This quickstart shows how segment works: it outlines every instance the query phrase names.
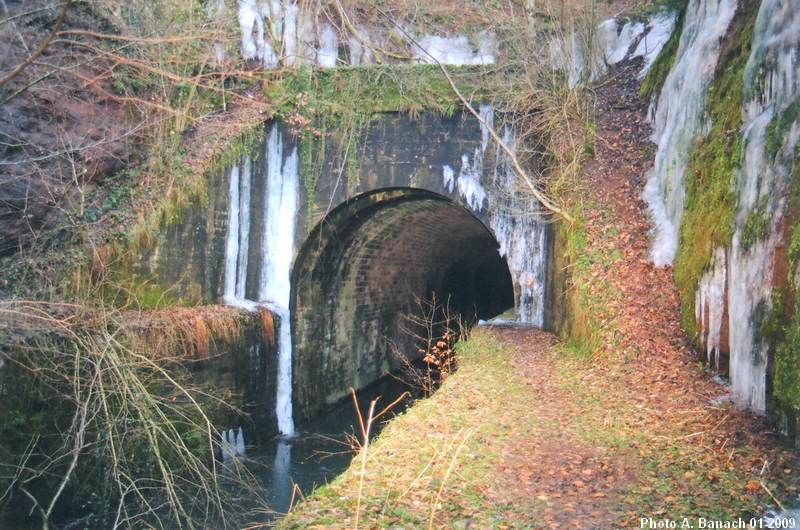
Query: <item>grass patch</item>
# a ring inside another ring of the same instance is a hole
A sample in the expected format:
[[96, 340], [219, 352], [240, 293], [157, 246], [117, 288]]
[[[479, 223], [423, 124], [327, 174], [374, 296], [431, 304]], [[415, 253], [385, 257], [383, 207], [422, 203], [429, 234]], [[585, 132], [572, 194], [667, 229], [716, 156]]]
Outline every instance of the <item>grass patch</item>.
[[[533, 514], [520, 512], [521, 506], [510, 507], [486, 494], [494, 476], [493, 470], [501, 459], [506, 436], [513, 430], [515, 434], [525, 433], [537, 421], [528, 415], [527, 397], [531, 391], [523, 378], [514, 369], [504, 345], [490, 334], [477, 330], [469, 340], [458, 344], [459, 368], [432, 397], [416, 402], [408, 411], [394, 418], [370, 445], [361, 508], [361, 520], [365, 527], [389, 527], [395, 525], [427, 526], [434, 506], [434, 526], [466, 520], [480, 528], [494, 528], [515, 523], [515, 518], [530, 519]], [[359, 468], [357, 458], [347, 471], [328, 485], [317, 489], [311, 497], [280, 522], [279, 528], [303, 528], [319, 525], [352, 527], [356, 509]], [[448, 479], [444, 480], [451, 464], [455, 467]]]
[[[582, 357], [587, 358], [599, 353], [604, 337], [613, 333], [615, 327], [609, 303], [620, 295], [603, 276], [597, 277], [592, 273], [598, 266], [603, 270], [608, 270], [611, 265], [622, 258], [621, 252], [612, 245], [603, 244], [590, 247], [586, 230], [586, 221], [582, 215], [574, 215], [577, 221], [570, 226], [564, 225], [558, 228], [564, 233], [555, 237], [564, 241], [564, 259], [571, 269], [565, 295], [568, 315], [566, 327], [560, 334], [571, 349]], [[615, 237], [617, 230], [613, 225], [610, 212], [604, 212], [609, 218], [603, 221], [610, 228], [602, 235], [603, 243], [607, 243]]]
[[[639, 517], [704, 517], [724, 520], [750, 516], [762, 510], [767, 494], [759, 487], [751, 487], [763, 460], [753, 445], [730, 440], [724, 451], [719, 449], [728, 433], [718, 431], [720, 414], [692, 414], [670, 400], [661, 402], [645, 388], [632, 392], [632, 385], [643, 374], [621, 358], [612, 358], [601, 367], [559, 344], [539, 352], [517, 333], [489, 332], [479, 328], [468, 341], [457, 344], [461, 366], [432, 397], [417, 402], [403, 414], [395, 417], [369, 447], [359, 521], [363, 528], [428, 527], [433, 510], [433, 528], [537, 528], [554, 526], [551, 516], [573, 501], [592, 497], [592, 514], [605, 513], [615, 527], [636, 526]], [[278, 524], [278, 528], [353, 528], [357, 506], [360, 464], [357, 458], [345, 473], [313, 493]], [[779, 478], [761, 477], [777, 496], [785, 496], [782, 465], [776, 462]]]

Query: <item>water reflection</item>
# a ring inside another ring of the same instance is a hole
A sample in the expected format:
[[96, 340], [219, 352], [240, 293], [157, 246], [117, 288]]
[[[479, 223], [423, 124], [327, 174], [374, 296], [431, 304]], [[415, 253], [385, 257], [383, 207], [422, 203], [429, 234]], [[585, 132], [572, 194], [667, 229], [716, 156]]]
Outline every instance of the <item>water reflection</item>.
[[[358, 419], [351, 399], [346, 399], [308, 424], [300, 425], [296, 436], [292, 438], [279, 437], [252, 449], [248, 447], [247, 465], [261, 480], [271, 509], [280, 514], [288, 512], [294, 498], [295, 504], [301, 495], [309, 495], [316, 487], [326, 484], [347, 468], [354, 455], [347, 438], [358, 433]], [[360, 409], [365, 412], [374, 398], [381, 397], [376, 408], [379, 410], [409, 391], [409, 387], [390, 376], [359, 393], [358, 400]], [[373, 427], [373, 435], [377, 434], [390, 418], [407, 407], [412, 398], [407, 397], [396, 404], [390, 413], [381, 418]]]
[[269, 487], [271, 504], [273, 509], [280, 513], [286, 513], [291, 505], [294, 486], [291, 476], [292, 464], [292, 446], [290, 441], [282, 439], [277, 442]]

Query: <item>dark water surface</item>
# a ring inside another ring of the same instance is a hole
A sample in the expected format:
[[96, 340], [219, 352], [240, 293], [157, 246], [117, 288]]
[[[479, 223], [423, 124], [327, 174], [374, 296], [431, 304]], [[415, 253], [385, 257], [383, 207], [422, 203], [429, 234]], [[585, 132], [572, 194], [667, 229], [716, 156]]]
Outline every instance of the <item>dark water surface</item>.
[[[317, 487], [328, 483], [348, 467], [354, 455], [348, 436], [356, 435], [360, 440], [361, 434], [358, 419], [352, 398], [348, 397], [312, 421], [297, 427], [298, 435], [290, 439], [277, 438], [247, 450], [247, 464], [262, 482], [270, 508], [279, 514], [287, 513], [296, 487], [304, 495], [308, 495]], [[405, 410], [414, 398], [413, 389], [393, 376], [387, 376], [358, 393], [358, 402], [365, 421], [372, 400], [380, 397], [375, 408], [376, 414], [404, 394], [409, 393], [371, 427], [371, 437], [377, 435], [391, 417]], [[299, 495], [295, 493], [295, 504], [299, 499]]]

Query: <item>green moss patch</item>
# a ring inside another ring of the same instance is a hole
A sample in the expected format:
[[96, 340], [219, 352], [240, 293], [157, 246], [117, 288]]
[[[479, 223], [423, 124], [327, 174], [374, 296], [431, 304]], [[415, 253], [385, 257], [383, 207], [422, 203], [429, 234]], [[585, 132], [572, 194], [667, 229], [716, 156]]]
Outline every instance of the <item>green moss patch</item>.
[[800, 119], [800, 97], [798, 97], [784, 110], [776, 114], [766, 129], [765, 146], [765, 150], [770, 157], [774, 158], [782, 145], [785, 137], [792, 125]]
[[648, 71], [644, 79], [640, 88], [640, 99], [643, 101], [648, 101], [652, 98], [658, 96], [677, 57], [677, 53], [679, 46], [685, 15], [686, 2], [683, 0], [679, 0], [671, 5], [664, 6], [665, 9], [673, 10], [678, 12], [676, 25], [671, 36], [660, 52]]
[[[741, 135], [744, 68], [750, 53], [752, 34], [758, 6], [750, 6], [738, 12], [726, 37], [717, 67], [715, 79], [709, 89], [707, 107], [712, 128], [706, 137], [698, 140], [692, 148], [685, 178], [685, 201], [679, 236], [679, 244], [674, 266], [675, 281], [680, 292], [682, 323], [690, 337], [697, 337], [697, 331], [694, 314], [695, 295], [701, 276], [710, 264], [715, 249], [729, 245], [733, 232], [733, 221], [736, 198], [732, 190], [732, 181], [736, 168], [740, 167], [743, 147]], [[754, 217], [750, 231], [753, 239], [759, 235], [761, 223]]]
[[757, 207], [751, 211], [747, 218], [743, 227], [741, 245], [744, 250], [749, 250], [756, 242], [765, 238], [769, 233], [769, 219], [767, 215], [767, 208], [769, 200], [769, 196], [763, 196], [759, 201]]
[[800, 144], [796, 147], [791, 179], [787, 217], [791, 225], [788, 236], [789, 241], [788, 256], [788, 277], [783, 285], [776, 286], [773, 290], [770, 311], [760, 328], [761, 335], [772, 347], [772, 355], [769, 366], [769, 375], [771, 382], [769, 405], [771, 412], [796, 443], [800, 444], [800, 299], [797, 292], [797, 271], [800, 264]]
[[590, 357], [598, 352], [603, 338], [613, 325], [609, 303], [618, 294], [605, 279], [595, 279], [591, 273], [592, 266], [601, 263], [606, 269], [612, 260], [619, 259], [617, 254], [587, 249], [587, 235], [581, 222], [575, 224], [567, 230], [567, 262], [574, 264], [570, 281], [571, 285], [568, 293], [570, 310], [569, 323], [565, 337], [569, 346], [583, 357]]
[[793, 310], [793, 314], [786, 327], [782, 339], [778, 344], [774, 353], [772, 369], [772, 402], [779, 420], [788, 429], [788, 434], [794, 437], [798, 436], [798, 417], [800, 413], [800, 304], [796, 304]]
[[[269, 100], [276, 104], [278, 112], [284, 116], [291, 116], [298, 113], [308, 118], [317, 115], [348, 115], [355, 112], [368, 114], [384, 112], [435, 110], [451, 115], [459, 106], [457, 98], [436, 64], [378, 66], [341, 68], [320, 70], [305, 66], [265, 86], [265, 92]], [[470, 88], [480, 76], [482, 70], [474, 67], [449, 67], [451, 73], [467, 94], [471, 94]]]
[[[326, 155], [335, 155], [347, 178], [348, 188], [353, 191], [358, 185], [358, 158], [359, 146], [369, 130], [370, 122], [376, 114], [390, 112], [406, 112], [413, 115], [423, 112], [437, 112], [449, 116], [461, 108], [460, 102], [437, 65], [379, 65], [375, 66], [328, 69], [321, 70], [305, 66], [265, 84], [265, 93], [268, 100], [274, 104], [276, 113], [291, 130], [301, 138], [301, 176], [304, 183], [309, 208], [313, 206], [317, 183]], [[450, 67], [450, 72], [464, 93], [470, 97], [480, 97], [481, 91], [477, 89], [484, 69], [471, 67]], [[326, 137], [336, 134], [338, 141], [328, 142]], [[307, 219], [312, 220], [312, 212], [308, 212]], [[330, 152], [334, 148], [339, 152]]]

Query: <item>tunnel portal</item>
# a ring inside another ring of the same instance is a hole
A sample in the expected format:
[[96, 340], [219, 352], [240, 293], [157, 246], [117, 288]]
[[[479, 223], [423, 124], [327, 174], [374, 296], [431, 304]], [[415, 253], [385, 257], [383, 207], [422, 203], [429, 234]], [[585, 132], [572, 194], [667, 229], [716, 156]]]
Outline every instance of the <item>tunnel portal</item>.
[[295, 412], [301, 419], [312, 417], [320, 408], [345, 396], [349, 388], [361, 388], [401, 365], [389, 345], [393, 344], [408, 357], [414, 357], [414, 348], [400, 330], [402, 316], [413, 310], [419, 297], [430, 300], [434, 296], [469, 323], [493, 317], [514, 306], [513, 282], [505, 259], [499, 255], [497, 242], [488, 228], [464, 207], [443, 196], [422, 189], [398, 188], [362, 194], [344, 203], [327, 215], [310, 234], [296, 259], [292, 278], [293, 362]]

